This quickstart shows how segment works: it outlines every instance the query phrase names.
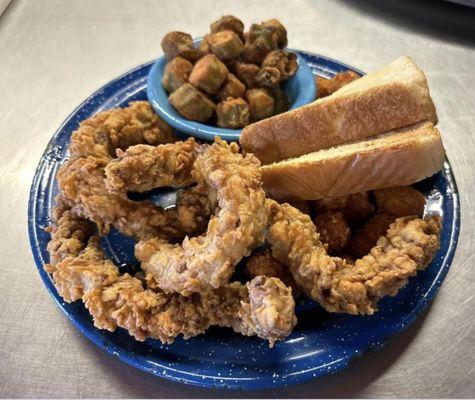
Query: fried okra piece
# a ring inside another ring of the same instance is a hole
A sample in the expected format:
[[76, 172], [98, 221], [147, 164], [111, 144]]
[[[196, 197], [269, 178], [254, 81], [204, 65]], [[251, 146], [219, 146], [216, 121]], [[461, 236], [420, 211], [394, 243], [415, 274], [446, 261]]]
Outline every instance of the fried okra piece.
[[244, 25], [242, 21], [235, 17], [231, 15], [225, 15], [220, 18], [216, 21], [211, 24], [210, 29], [211, 33], [215, 33], [228, 30], [234, 32], [241, 38], [243, 37]]
[[370, 217], [366, 223], [360, 228], [348, 242], [345, 251], [350, 257], [356, 260], [361, 258], [370, 252], [370, 250], [374, 247], [381, 236], [385, 236], [390, 225], [395, 221], [395, 217], [383, 212], [378, 212]]
[[169, 62], [167, 64], [164, 70], [164, 74], [162, 79], [162, 83], [165, 89], [168, 93], [172, 93], [184, 84], [188, 82], [189, 76], [194, 66], [187, 60], [181, 57], [175, 57]]
[[216, 106], [207, 96], [192, 85], [188, 83], [186, 83], [180, 87], [169, 96], [169, 100], [173, 107], [182, 115], [188, 119], [201, 122], [206, 122], [214, 113]]
[[224, 61], [228, 61], [236, 59], [241, 55], [244, 50], [244, 45], [238, 35], [234, 32], [229, 30], [225, 30], [210, 35], [207, 40], [209, 45], [210, 51], [217, 56], [220, 60]]
[[328, 79], [318, 76], [315, 77], [318, 91], [317, 98], [325, 97], [332, 94], [342, 87], [351, 82], [361, 77], [360, 75], [350, 70], [338, 73], [332, 78]]
[[251, 89], [246, 92], [246, 99], [249, 105], [250, 115], [252, 121], [257, 121], [272, 116], [274, 111], [275, 102], [273, 98], [266, 89]]
[[198, 50], [194, 48], [192, 37], [186, 33], [177, 31], [173, 31], [166, 34], [163, 38], [161, 42], [161, 46], [167, 60], [171, 60], [176, 57], [179, 56], [193, 62], [199, 57]]
[[198, 51], [200, 52], [203, 57], [211, 52], [209, 44], [209, 34], [208, 34], [204, 36], [198, 47]]
[[247, 103], [241, 98], [234, 99], [230, 98], [224, 101], [223, 101], [218, 104], [216, 109], [217, 119], [217, 123], [218, 127], [234, 129], [241, 128], [248, 124], [250, 119], [249, 107]]
[[259, 87], [269, 88], [270, 89], [277, 88], [281, 79], [281, 74], [277, 68], [269, 67], [262, 67], [256, 76], [256, 86]]
[[219, 60], [214, 54], [208, 54], [199, 60], [194, 66], [189, 78], [189, 82], [204, 92], [210, 95], [216, 94], [226, 79], [229, 71], [224, 63]]
[[423, 194], [411, 187], [407, 186], [403, 187], [395, 187], [373, 191], [377, 205], [381, 210], [397, 218], [405, 216], [414, 215], [421, 217], [423, 214], [426, 200]]
[[274, 26], [265, 26], [261, 24], [252, 24], [250, 28], [244, 48], [243, 57], [244, 61], [251, 63], [259, 64], [260, 65], [267, 55], [270, 52], [278, 48], [278, 35]]
[[260, 70], [259, 66], [249, 63], [237, 62], [234, 66], [234, 72], [238, 79], [245, 84], [248, 89], [254, 88], [256, 85], [256, 77]]
[[284, 112], [288, 110], [290, 106], [290, 102], [288, 97], [286, 93], [278, 87], [276, 87], [271, 90], [271, 94], [274, 99], [275, 104], [274, 107], [274, 115], [276, 115]]
[[335, 212], [329, 211], [317, 215], [314, 222], [320, 235], [320, 240], [329, 246], [327, 250], [330, 255], [334, 255], [340, 252], [346, 245], [351, 235], [351, 231], [342, 212], [338, 211]]
[[269, 53], [265, 58], [262, 63], [262, 67], [271, 67], [276, 68], [280, 71], [281, 80], [284, 81], [288, 79], [296, 73], [298, 66], [297, 57], [295, 53], [287, 52], [283, 50], [276, 50]]
[[233, 74], [229, 73], [223, 85], [217, 95], [218, 100], [223, 101], [229, 98], [240, 98], [244, 97], [246, 89], [245, 85]]
[[287, 31], [286, 29], [280, 21], [276, 19], [271, 19], [267, 21], [266, 21], [261, 24], [265, 27], [272, 27], [274, 28], [277, 35], [278, 48], [282, 48], [286, 46], [287, 46], [288, 42], [287, 35]]

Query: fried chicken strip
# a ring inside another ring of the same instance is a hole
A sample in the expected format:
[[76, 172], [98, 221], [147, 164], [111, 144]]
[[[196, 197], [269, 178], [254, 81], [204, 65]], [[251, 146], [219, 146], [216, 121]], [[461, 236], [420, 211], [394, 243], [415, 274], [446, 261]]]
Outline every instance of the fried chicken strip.
[[144, 101], [132, 102], [127, 108], [117, 108], [101, 112], [81, 122], [79, 128], [72, 135], [69, 147], [71, 158], [92, 156], [110, 158], [115, 156], [117, 149], [125, 149], [132, 145], [143, 144], [156, 145], [173, 142], [177, 140], [172, 128], [160, 119], [155, 113], [148, 102]]
[[[209, 190], [216, 193], [218, 208], [217, 212], [210, 220], [206, 234], [192, 238], [186, 238], [181, 245], [175, 245], [156, 238], [136, 244], [136, 256], [142, 263], [142, 267], [147, 273], [149, 284], [153, 283], [166, 292], [176, 292], [186, 295], [212, 287], [217, 288], [227, 283], [233, 272], [236, 264], [245, 256], [249, 255], [252, 249], [264, 241], [264, 230], [268, 222], [265, 204], [265, 196], [259, 171], [259, 161], [251, 154], [244, 156], [238, 153], [240, 147], [235, 143], [228, 144], [217, 137], [214, 144], [197, 157], [193, 173], [198, 181], [203, 181]], [[155, 253], [149, 250], [155, 248]]]
[[191, 184], [194, 180], [191, 175], [191, 171], [196, 157], [196, 150], [198, 146], [194, 138], [191, 138], [186, 141], [159, 145], [158, 146], [142, 145], [131, 146], [124, 151], [119, 149], [117, 151], [117, 158], [112, 160], [105, 168], [107, 189], [112, 192], [121, 192], [128, 191], [143, 192], [160, 187], [183, 187]]
[[228, 327], [247, 336], [256, 335], [269, 341], [270, 345], [290, 334], [296, 322], [294, 311], [295, 304], [290, 291], [280, 280], [275, 278], [257, 277], [246, 285], [235, 282], [218, 289], [209, 290], [189, 297], [144, 289], [142, 281], [127, 274], [120, 275], [119, 269], [109, 260], [105, 258], [99, 244], [100, 237], [91, 234], [89, 227], [79, 237], [76, 230], [80, 217], [70, 218], [72, 210], [59, 210], [54, 214], [59, 217], [54, 226], [52, 233], [52, 242], [58, 243], [70, 240], [77, 240], [83, 249], [78, 254], [65, 252], [55, 253], [52, 245], [51, 262], [45, 269], [52, 274], [56, 288], [66, 302], [71, 302], [82, 299], [93, 317], [96, 328], [114, 331], [118, 326], [126, 329], [138, 340], [144, 340], [149, 337], [158, 339], [165, 343], [172, 343], [175, 337], [182, 335], [187, 338], [203, 333], [212, 325]]
[[[134, 102], [127, 108], [104, 111], [82, 122], [77, 130], [73, 133], [70, 146], [71, 159], [59, 169], [57, 176], [58, 183], [65, 200], [74, 204], [75, 213], [89, 219], [97, 224], [101, 234], [107, 233], [112, 225], [123, 234], [141, 239], [157, 236], [172, 240], [180, 240], [187, 234], [199, 233], [204, 229], [212, 208], [206, 194], [195, 188], [184, 191], [179, 195], [176, 207], [165, 210], [157, 207], [149, 201], [135, 202], [128, 199], [125, 192], [113, 193], [108, 191], [105, 182], [105, 170], [115, 152], [140, 143], [155, 145], [177, 140], [172, 130], [155, 114], [147, 102]], [[175, 147], [188, 146], [176, 142]]]
[[89, 156], [74, 158], [61, 167], [57, 175], [58, 184], [65, 198], [74, 204], [73, 208], [76, 213], [91, 220], [98, 225], [100, 233], [107, 233], [112, 225], [125, 235], [140, 238], [147, 238], [157, 236], [169, 239], [181, 239], [184, 235], [203, 230], [211, 211], [209, 202], [205, 194], [194, 188], [186, 191], [178, 198], [177, 206], [166, 210], [158, 207], [149, 201], [134, 202], [128, 199], [125, 193], [118, 194], [109, 192], [105, 185], [105, 168], [109, 162], [109, 158]]
[[405, 285], [410, 277], [416, 274], [417, 270], [426, 267], [437, 251], [441, 226], [439, 217], [433, 217], [423, 220], [412, 217], [398, 218], [390, 227], [386, 236], [380, 238], [375, 246], [368, 255], [356, 261], [355, 265], [348, 264], [340, 258], [330, 257], [326, 252], [315, 226], [309, 217], [287, 204], [280, 205], [269, 199], [267, 205], [271, 210], [272, 219], [267, 240], [271, 246], [275, 258], [289, 265], [291, 273], [307, 295], [315, 300], [329, 312], [344, 312], [352, 314], [373, 314], [377, 309], [377, 301], [387, 295], [394, 296], [401, 287]]

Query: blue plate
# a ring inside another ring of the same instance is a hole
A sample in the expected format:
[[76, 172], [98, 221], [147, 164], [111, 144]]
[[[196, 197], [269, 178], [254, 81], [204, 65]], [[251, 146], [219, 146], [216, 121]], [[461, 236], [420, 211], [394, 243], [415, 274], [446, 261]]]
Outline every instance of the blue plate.
[[[164, 55], [156, 61], [152, 67], [148, 76], [147, 91], [148, 98], [154, 109], [167, 123], [176, 129], [187, 134], [206, 140], [211, 140], [217, 135], [226, 140], [239, 140], [242, 129], [225, 129], [189, 120], [180, 115], [171, 105], [168, 100], [168, 96], [161, 83], [164, 71], [167, 61]], [[297, 108], [314, 100], [316, 92], [316, 86], [312, 71], [302, 57], [298, 56], [299, 69], [296, 74], [283, 85], [283, 89], [289, 97], [290, 105], [290, 109]], [[194, 43], [198, 46], [202, 39], [197, 39]]]
[[[416, 185], [428, 198], [428, 211], [444, 216], [441, 247], [429, 268], [421, 272], [394, 298], [382, 299], [379, 313], [369, 317], [329, 314], [310, 300], [301, 300], [297, 306], [298, 325], [286, 340], [269, 349], [266, 342], [254, 337], [244, 337], [223, 328], [213, 328], [204, 335], [186, 341], [179, 338], [171, 345], [164, 345], [153, 339], [142, 343], [135, 341], [122, 328], [113, 333], [96, 329], [82, 303], [66, 304], [58, 294], [50, 277], [42, 268], [48, 260], [46, 247], [50, 237], [44, 230], [50, 223], [49, 216], [57, 190], [55, 176], [58, 167], [64, 162], [72, 131], [76, 129], [80, 121], [106, 108], [126, 106], [130, 101], [146, 99], [147, 76], [153, 63], [149, 62], [112, 81], [83, 102], [71, 115], [54, 135], [39, 163], [31, 188], [28, 216], [29, 233], [32, 251], [43, 282], [61, 309], [81, 332], [99, 347], [131, 365], [164, 378], [205, 387], [238, 388], [254, 389], [285, 386], [338, 371], [347, 366], [351, 359], [383, 344], [388, 338], [406, 328], [424, 309], [436, 293], [448, 270], [453, 258], [458, 236], [460, 221], [458, 193], [449, 162], [445, 162], [444, 169], [436, 175]], [[105, 250], [123, 268], [133, 262], [133, 242], [113, 231], [103, 242]], [[298, 52], [314, 73], [327, 77], [341, 71], [353, 68], [325, 57]]]

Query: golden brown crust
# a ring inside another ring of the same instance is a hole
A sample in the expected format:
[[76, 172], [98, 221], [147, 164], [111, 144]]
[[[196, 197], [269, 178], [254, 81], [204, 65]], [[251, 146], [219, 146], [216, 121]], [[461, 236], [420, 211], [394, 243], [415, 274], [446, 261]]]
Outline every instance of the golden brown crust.
[[196, 157], [197, 144], [193, 137], [185, 141], [159, 145], [160, 146], [140, 145], [132, 146], [125, 150], [118, 150], [116, 159], [111, 160], [105, 168], [106, 178], [106, 187], [111, 192], [123, 192], [128, 191], [143, 192], [160, 187], [179, 187], [191, 184], [194, 180], [191, 175], [191, 171]]
[[218, 137], [215, 142], [196, 158], [194, 171], [204, 182], [207, 190], [215, 194], [218, 204], [217, 213], [209, 220], [207, 233], [200, 236], [185, 239], [182, 244], [171, 244], [162, 240], [153, 239], [138, 243], [136, 247], [136, 256], [142, 263], [142, 268], [146, 271], [149, 282], [153, 282], [165, 292], [178, 292], [185, 295], [210, 287], [217, 288], [228, 282], [234, 270], [235, 265], [244, 257], [249, 255], [253, 248], [264, 242], [264, 230], [267, 224], [267, 213], [265, 207], [265, 196], [259, 171], [259, 161], [251, 155], [243, 156], [238, 153], [239, 148], [236, 143], [227, 144]]
[[270, 209], [271, 221], [268, 238], [274, 257], [289, 265], [290, 270], [296, 281], [306, 294], [321, 304], [329, 312], [344, 312], [352, 314], [371, 314], [375, 312], [378, 300], [387, 295], [394, 296], [400, 288], [406, 284], [409, 277], [415, 275], [418, 269], [425, 268], [433, 258], [438, 248], [441, 223], [439, 216], [423, 220], [412, 217], [399, 218], [393, 223], [385, 236], [381, 237], [371, 252], [351, 265], [340, 258], [329, 256], [314, 225], [309, 217], [287, 204], [280, 205], [268, 199], [267, 205]]
[[[254, 154], [262, 163], [266, 164], [349, 142], [359, 140], [426, 120], [436, 123], [437, 119], [434, 106], [430, 97], [425, 76], [409, 58], [403, 57], [390, 64], [382, 70], [365, 76], [345, 86], [334, 94], [297, 109], [252, 124], [244, 128], [240, 138], [240, 142], [245, 151]], [[404, 70], [410, 69], [410, 76], [399, 79], [399, 70]], [[390, 80], [390, 72], [394, 72], [395, 79]], [[384, 70], [392, 71], [385, 74]]]

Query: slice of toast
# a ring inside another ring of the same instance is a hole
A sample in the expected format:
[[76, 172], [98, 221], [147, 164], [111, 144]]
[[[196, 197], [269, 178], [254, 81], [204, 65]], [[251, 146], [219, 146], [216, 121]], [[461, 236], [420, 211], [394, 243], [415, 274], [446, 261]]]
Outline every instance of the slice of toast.
[[261, 167], [261, 171], [266, 192], [271, 197], [278, 200], [314, 200], [326, 197], [334, 197], [352, 193], [389, 187], [408, 185], [421, 180], [434, 174], [442, 168], [445, 154], [439, 131], [430, 123], [426, 122], [407, 128], [378, 135], [372, 138], [319, 151]]
[[265, 164], [350, 142], [355, 141], [381, 133], [411, 125], [426, 120], [436, 124], [437, 118], [435, 108], [430, 96], [426, 79], [423, 73], [409, 57], [401, 57], [380, 70], [366, 75], [348, 84], [329, 96], [297, 109], [251, 124], [244, 128], [239, 142], [246, 152], [253, 153]]

